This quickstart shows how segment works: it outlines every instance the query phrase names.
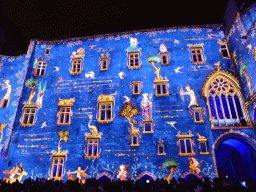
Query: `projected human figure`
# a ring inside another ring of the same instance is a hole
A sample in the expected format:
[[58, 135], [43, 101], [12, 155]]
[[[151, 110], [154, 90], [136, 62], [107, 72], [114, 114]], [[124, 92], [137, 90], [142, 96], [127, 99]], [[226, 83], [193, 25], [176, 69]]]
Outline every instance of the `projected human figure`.
[[181, 97], [184, 103], [184, 100], [183, 95], [189, 95], [190, 97], [190, 102], [188, 108], [189, 108], [194, 105], [198, 106], [197, 100], [194, 92], [190, 87], [188, 83], [186, 87], [185, 87], [187, 91], [188, 92], [183, 91], [182, 87], [181, 86], [180, 93]]
[[71, 175], [69, 174], [76, 174], [76, 176], [79, 180], [80, 182], [81, 178], [81, 177], [85, 177], [85, 178], [90, 176], [86, 173], [85, 173], [88, 168], [88, 165], [85, 170], [82, 170], [81, 167], [77, 167], [79, 168], [75, 171], [74, 172], [70, 172], [70, 169], [67, 173], [69, 180], [75, 180], [75, 178]]
[[5, 86], [1, 89], [7, 89], [7, 91], [1, 102], [1, 106], [2, 108], [7, 107], [10, 100], [12, 88], [10, 84], [9, 85], [10, 81], [8, 80], [6, 80], [5, 82]]
[[122, 181], [126, 181], [127, 180], [128, 172], [130, 172], [126, 169], [129, 167], [130, 163], [126, 166], [124, 165], [120, 165], [120, 170], [118, 171], [117, 169], [117, 174], [118, 172], [117, 177], [117, 178], [121, 180]]

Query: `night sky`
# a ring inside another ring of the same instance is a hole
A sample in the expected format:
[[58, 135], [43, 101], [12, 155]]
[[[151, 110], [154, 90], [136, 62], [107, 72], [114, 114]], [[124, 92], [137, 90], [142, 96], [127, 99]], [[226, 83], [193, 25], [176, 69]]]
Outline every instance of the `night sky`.
[[75, 37], [82, 37], [94, 35], [146, 29], [196, 25], [217, 24], [222, 24], [225, 10], [228, 0], [209, 1], [203, 0], [182, 0], [174, 1], [170, 0], [154, 1], [138, 1], [132, 0], [128, 1], [92, 0], [61, 0], [45, 0], [41, 1], [37, 0], [0, 0], [0, 55], [11, 55], [16, 56], [27, 52], [30, 39], [47, 40], [53, 40], [70, 38]]

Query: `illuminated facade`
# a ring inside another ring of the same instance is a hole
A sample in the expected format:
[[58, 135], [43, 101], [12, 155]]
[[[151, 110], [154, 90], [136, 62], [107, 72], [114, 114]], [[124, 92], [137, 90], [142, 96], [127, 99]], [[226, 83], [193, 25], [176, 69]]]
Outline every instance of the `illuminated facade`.
[[[230, 167], [235, 170], [240, 163], [245, 161], [243, 156], [251, 156], [251, 161], [246, 160], [245, 166], [256, 171], [253, 153], [256, 147], [254, 130], [255, 114], [255, 81], [256, 43], [255, 39], [256, 27], [255, 22], [250, 23], [246, 13], [239, 15], [226, 38], [219, 25], [213, 25], [193, 27], [182, 27], [140, 31], [48, 42], [32, 40], [26, 55], [18, 57], [1, 57], [2, 65], [0, 75], [0, 83], [3, 88], [0, 92], [1, 100], [1, 164], [0, 177], [8, 177], [2, 172], [11, 169], [21, 162], [28, 175], [23, 177], [43, 177], [67, 180], [67, 170], [76, 170], [78, 166], [84, 169], [88, 166], [85, 174], [92, 178], [99, 178], [104, 175], [117, 180], [117, 169], [122, 165], [130, 164], [128, 177], [138, 179], [146, 175], [155, 178], [163, 178], [169, 172], [161, 166], [166, 159], [173, 158], [177, 160], [180, 166], [174, 172], [174, 177], [185, 177], [191, 173], [201, 177], [207, 176], [212, 178], [221, 174], [230, 174], [225, 168], [226, 159], [232, 160], [232, 154], [229, 148], [230, 157], [224, 155], [223, 149], [228, 146], [240, 154], [241, 160]], [[237, 180], [240, 173], [256, 180], [256, 175], [252, 172], [236, 171], [232, 179]], [[247, 151], [244, 155], [239, 151], [242, 144]], [[250, 14], [256, 17], [256, 13], [249, 9]]]

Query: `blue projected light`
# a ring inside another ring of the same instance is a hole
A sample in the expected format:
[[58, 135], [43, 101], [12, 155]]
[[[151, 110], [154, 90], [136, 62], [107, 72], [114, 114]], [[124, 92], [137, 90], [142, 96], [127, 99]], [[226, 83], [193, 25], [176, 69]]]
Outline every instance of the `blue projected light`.
[[225, 140], [222, 144], [225, 144], [230, 146], [236, 149], [243, 157], [247, 157], [250, 156], [250, 151], [249, 146], [246, 145], [242, 142], [238, 140], [234, 139], [229, 139]]

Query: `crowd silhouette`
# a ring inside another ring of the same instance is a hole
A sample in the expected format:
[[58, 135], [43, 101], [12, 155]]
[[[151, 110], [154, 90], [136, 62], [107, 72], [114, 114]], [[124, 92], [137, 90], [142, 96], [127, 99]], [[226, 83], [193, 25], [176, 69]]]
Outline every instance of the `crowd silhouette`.
[[243, 192], [252, 192], [256, 191], [256, 182], [252, 182], [249, 178], [244, 182], [240, 184], [235, 184], [228, 178], [214, 178], [212, 182], [208, 177], [200, 179], [193, 177], [187, 180], [182, 178], [178, 178], [178, 182], [174, 177], [169, 185], [165, 179], [159, 179], [153, 180], [152, 178], [148, 180], [139, 180], [135, 181], [128, 179], [127, 181], [115, 180], [111, 180], [106, 177], [98, 180], [94, 178], [88, 179], [84, 182], [79, 183], [79, 179], [72, 181], [73, 180], [68, 180], [65, 182], [57, 180], [50, 180], [43, 178], [37, 178], [36, 180], [30, 179], [32, 178], [25, 179], [23, 183], [17, 181], [11, 184], [1, 180], [0, 185], [0, 191], [7, 192], [104, 192], [156, 192], [213, 192], [232, 192], [236, 191]]

